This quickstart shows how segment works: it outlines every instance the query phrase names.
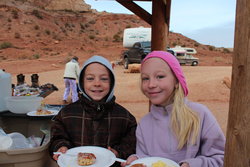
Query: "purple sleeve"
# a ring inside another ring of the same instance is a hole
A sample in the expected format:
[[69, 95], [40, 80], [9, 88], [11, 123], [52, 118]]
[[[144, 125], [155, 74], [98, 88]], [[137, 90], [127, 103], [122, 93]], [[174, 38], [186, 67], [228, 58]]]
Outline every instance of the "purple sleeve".
[[142, 133], [141, 127], [142, 128], [140, 124], [137, 126], [136, 133], [136, 140], [137, 138], [136, 145], [136, 156], [139, 158], [147, 157], [149, 156], [146, 150], [146, 148], [144, 140]]

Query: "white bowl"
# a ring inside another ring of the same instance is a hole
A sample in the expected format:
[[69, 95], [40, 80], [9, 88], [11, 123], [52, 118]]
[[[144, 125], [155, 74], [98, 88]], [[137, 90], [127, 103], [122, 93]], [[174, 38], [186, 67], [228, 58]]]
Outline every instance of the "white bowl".
[[13, 113], [20, 114], [25, 114], [31, 111], [34, 111], [38, 109], [41, 105], [41, 103], [43, 99], [42, 97], [26, 96], [10, 96], [12, 97], [8, 97], [4, 100], [6, 100], [6, 106], [9, 111]]

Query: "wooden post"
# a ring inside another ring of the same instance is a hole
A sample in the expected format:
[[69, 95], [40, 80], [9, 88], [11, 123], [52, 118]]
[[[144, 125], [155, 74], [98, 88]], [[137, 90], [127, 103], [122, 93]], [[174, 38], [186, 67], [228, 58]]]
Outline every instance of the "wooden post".
[[236, 15], [235, 29], [234, 50], [232, 72], [232, 82], [230, 96], [229, 115], [227, 129], [227, 136], [224, 163], [224, 167], [250, 167], [250, 20], [250, 4], [249, 0], [237, 0]]
[[[169, 21], [166, 15], [168, 10], [169, 12], [170, 10], [170, 5], [168, 5], [169, 9], [167, 9], [166, 5], [163, 0], [152, 0], [152, 31], [151, 42], [152, 46], [151, 49], [154, 50], [166, 50], [167, 38], [169, 25], [167, 25], [167, 21], [168, 23]], [[166, 4], [171, 2], [171, 0], [167, 0]]]

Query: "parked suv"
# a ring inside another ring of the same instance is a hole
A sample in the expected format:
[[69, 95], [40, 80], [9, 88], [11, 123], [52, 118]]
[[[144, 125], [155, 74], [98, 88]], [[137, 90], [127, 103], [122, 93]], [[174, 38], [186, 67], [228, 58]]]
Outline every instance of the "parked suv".
[[128, 65], [134, 63], [141, 63], [141, 62], [145, 57], [149, 52], [150, 54], [151, 48], [151, 43], [150, 41], [146, 41], [144, 42], [136, 42], [132, 47], [127, 50], [123, 52], [122, 56], [123, 64], [125, 69], [128, 69]]

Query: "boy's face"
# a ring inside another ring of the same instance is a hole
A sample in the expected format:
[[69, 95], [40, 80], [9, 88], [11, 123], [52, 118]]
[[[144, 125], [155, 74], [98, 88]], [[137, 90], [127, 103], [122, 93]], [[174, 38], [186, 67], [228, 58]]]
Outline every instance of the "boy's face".
[[177, 80], [175, 76], [166, 62], [159, 58], [151, 58], [147, 60], [146, 60], [141, 70], [141, 88], [143, 92], [149, 99], [152, 103], [152, 104], [164, 106], [168, 105], [173, 95], [173, 92], [177, 84]]
[[93, 63], [89, 65], [88, 65], [85, 70], [85, 74], [82, 83], [83, 81], [84, 89], [85, 93], [94, 100], [96, 101], [100, 101], [101, 100], [109, 93], [110, 89], [110, 78], [108, 69], [104, 66], [98, 63]]

